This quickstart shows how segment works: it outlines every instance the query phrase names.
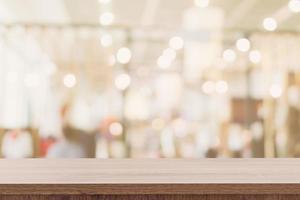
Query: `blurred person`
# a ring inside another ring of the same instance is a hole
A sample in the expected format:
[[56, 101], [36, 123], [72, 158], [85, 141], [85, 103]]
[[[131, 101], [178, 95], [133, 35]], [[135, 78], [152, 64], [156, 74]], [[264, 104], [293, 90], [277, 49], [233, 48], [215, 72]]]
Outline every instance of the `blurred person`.
[[68, 136], [70, 135], [66, 134], [65, 133], [65, 137], [61, 139], [57, 142], [50, 146], [50, 147], [46, 155], [47, 158], [82, 158], [86, 157], [86, 154], [82, 146], [79, 144], [69, 139]]

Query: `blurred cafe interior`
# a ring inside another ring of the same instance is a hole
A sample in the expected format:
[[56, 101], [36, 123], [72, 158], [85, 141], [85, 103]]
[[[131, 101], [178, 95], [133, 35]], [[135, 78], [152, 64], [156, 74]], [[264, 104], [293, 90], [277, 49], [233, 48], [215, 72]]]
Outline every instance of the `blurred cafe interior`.
[[30, 0], [0, 0], [0, 158], [211, 158], [247, 158], [300, 157], [300, 0]]

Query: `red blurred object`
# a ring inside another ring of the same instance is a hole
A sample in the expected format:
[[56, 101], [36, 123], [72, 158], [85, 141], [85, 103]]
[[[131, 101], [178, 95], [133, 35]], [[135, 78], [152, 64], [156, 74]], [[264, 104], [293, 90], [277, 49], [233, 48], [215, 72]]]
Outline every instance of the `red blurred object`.
[[48, 151], [51, 146], [57, 142], [58, 141], [54, 138], [52, 137], [48, 137], [50, 138], [41, 139], [40, 144], [40, 154], [43, 158], [44, 157], [46, 156]]

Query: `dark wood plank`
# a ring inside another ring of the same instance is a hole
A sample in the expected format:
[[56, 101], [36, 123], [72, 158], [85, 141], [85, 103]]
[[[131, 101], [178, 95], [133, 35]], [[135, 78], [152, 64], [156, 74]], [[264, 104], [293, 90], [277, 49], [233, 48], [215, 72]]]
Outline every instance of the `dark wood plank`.
[[45, 196], [37, 195], [28, 195], [24, 196], [16, 195], [8, 195], [6, 196], [0, 196], [0, 200], [299, 200], [300, 196], [294, 195], [90, 195], [74, 195], [76, 196], [56, 195]]
[[83, 194], [90, 195], [104, 194], [102, 195], [117, 194], [157, 194], [193, 194], [197, 195], [212, 194], [300, 194], [300, 184], [66, 184], [68, 185], [54, 184], [17, 184], [1, 185], [0, 187], [0, 195], [20, 195], [24, 194], [41, 195], [79, 195]]

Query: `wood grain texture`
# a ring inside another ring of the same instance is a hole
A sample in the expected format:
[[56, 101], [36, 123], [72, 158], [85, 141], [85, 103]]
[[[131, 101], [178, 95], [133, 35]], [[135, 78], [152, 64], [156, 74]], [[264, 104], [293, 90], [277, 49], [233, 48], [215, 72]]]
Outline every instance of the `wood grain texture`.
[[194, 195], [217, 194], [295, 194], [300, 195], [300, 185], [290, 184], [122, 184], [124, 185], [116, 184], [102, 184], [98, 185], [84, 184], [71, 184], [67, 185], [61, 184], [58, 185], [54, 184], [43, 184], [39, 185], [35, 184], [34, 185], [30, 184], [21, 185], [17, 184], [10, 184], [6, 185], [0, 185], [0, 195], [40, 195], [38, 194], [47, 195], [96, 195], [101, 194], [105, 195], [114, 194], [125, 195], [160, 194], [189, 195], [194, 194]]
[[293, 195], [199, 195], [143, 195], [95, 195], [91, 196], [87, 195], [79, 196], [80, 195], [74, 196], [70, 196], [62, 195], [58, 196], [56, 195], [48, 196], [42, 195], [36, 196], [38, 195], [32, 196], [33, 195], [24, 196], [12, 195], [7, 196], [0, 196], [0, 200], [299, 200], [299, 196]]
[[129, 159], [125, 160], [111, 159], [106, 160], [94, 159], [67, 159], [63, 160], [49, 159], [27, 159], [23, 160], [0, 160], [0, 184], [110, 184], [152, 184], [168, 184], [172, 183], [179, 184], [218, 184], [225, 183], [234, 184], [238, 183], [255, 184], [262, 183], [260, 184], [300, 183], [300, 159], [214, 159], [192, 160], [174, 160], [164, 159], [158, 160], [154, 159], [150, 160], [145, 159], [135, 160]]
[[107, 195], [111, 194], [128, 195], [132, 194], [157, 195], [186, 195], [241, 194], [281, 195], [286, 194], [300, 194], [300, 159], [231, 159], [227, 160], [217, 159], [193, 160], [130, 160], [103, 160], [91, 159], [59, 160], [27, 159], [29, 160], [0, 160], [0, 195], [77, 195]]

